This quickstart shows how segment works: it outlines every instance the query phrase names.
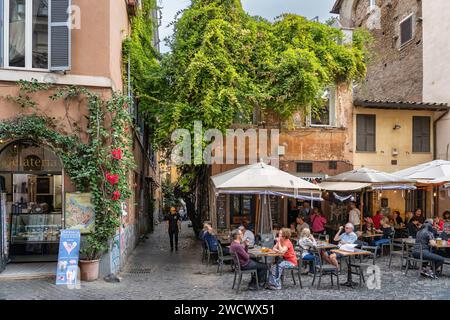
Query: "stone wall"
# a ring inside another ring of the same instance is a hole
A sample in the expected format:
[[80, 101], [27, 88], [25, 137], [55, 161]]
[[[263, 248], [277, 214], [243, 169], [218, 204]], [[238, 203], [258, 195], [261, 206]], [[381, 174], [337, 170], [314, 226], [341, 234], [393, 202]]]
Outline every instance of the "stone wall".
[[[370, 50], [373, 54], [368, 65], [368, 72], [366, 80], [355, 89], [355, 99], [402, 101], [421, 102], [423, 97], [423, 53], [422, 30], [422, 0], [377, 0], [377, 7], [370, 9], [368, 0], [348, 0], [343, 3], [341, 10], [341, 22], [344, 27], [359, 28], [365, 28], [370, 31], [374, 39]], [[414, 40], [401, 48], [400, 44], [400, 22], [411, 14], [414, 14], [413, 18], [414, 24]]]

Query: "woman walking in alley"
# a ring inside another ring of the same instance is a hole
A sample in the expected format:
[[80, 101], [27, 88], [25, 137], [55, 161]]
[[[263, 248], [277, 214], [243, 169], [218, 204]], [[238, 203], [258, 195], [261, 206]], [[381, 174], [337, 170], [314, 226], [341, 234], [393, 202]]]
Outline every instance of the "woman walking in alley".
[[175, 243], [175, 250], [178, 251], [178, 238], [179, 232], [181, 229], [181, 221], [180, 216], [175, 207], [171, 207], [170, 209], [170, 213], [167, 220], [168, 222], [168, 231], [170, 240], [171, 252], [173, 252], [174, 248], [174, 241]]

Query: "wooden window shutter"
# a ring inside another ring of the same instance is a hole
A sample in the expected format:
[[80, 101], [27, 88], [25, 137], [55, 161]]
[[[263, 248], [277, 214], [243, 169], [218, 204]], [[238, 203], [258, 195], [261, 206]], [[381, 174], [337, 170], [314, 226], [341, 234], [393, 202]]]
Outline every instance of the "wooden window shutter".
[[372, 152], [376, 151], [376, 115], [357, 115], [357, 151], [365, 151]]
[[365, 130], [365, 120], [364, 115], [357, 115], [357, 145], [356, 147], [357, 151], [365, 151], [366, 147]]
[[375, 137], [376, 131], [375, 120], [375, 116], [373, 115], [367, 115], [366, 118], [366, 151], [375, 151]]
[[413, 152], [431, 152], [431, 133], [430, 131], [431, 127], [430, 123], [431, 119], [430, 117], [413, 117]]
[[70, 14], [71, 0], [51, 0], [51, 18], [50, 27], [51, 31], [50, 56], [50, 71], [65, 71], [70, 70], [71, 66], [71, 27]]

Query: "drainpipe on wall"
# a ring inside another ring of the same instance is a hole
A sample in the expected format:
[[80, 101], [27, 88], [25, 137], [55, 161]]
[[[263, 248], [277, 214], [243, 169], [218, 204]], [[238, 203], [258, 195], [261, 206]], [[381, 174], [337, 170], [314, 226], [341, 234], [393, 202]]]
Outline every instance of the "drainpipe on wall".
[[447, 115], [449, 115], [448, 114], [450, 110], [448, 110], [437, 119], [433, 122], [433, 127], [434, 145], [434, 160], [437, 160], [437, 123]]

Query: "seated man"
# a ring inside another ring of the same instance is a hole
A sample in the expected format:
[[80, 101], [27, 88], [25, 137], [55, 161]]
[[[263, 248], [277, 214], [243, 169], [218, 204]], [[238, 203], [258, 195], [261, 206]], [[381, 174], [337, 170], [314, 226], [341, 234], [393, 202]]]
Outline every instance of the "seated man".
[[347, 223], [345, 226], [345, 233], [341, 234], [344, 229], [344, 227], [340, 227], [338, 232], [335, 236], [334, 241], [339, 242], [339, 245], [349, 244], [353, 244], [357, 241], [358, 237], [354, 231], [354, 225], [351, 223]]
[[[343, 234], [344, 227], [340, 227], [338, 232], [335, 236], [334, 241], [339, 242], [339, 246], [341, 246], [345, 244], [355, 244], [355, 243], [358, 239], [358, 237], [354, 231], [354, 225], [351, 223], [347, 223], [345, 226], [345, 231]], [[338, 266], [338, 264], [337, 259], [341, 258], [343, 256], [340, 254], [330, 254], [329, 257], [333, 265]]]
[[[219, 241], [218, 240], [215, 232], [211, 225], [207, 223], [205, 223], [203, 229], [200, 234], [200, 239], [207, 242], [209, 247], [210, 252], [214, 253], [218, 253], [218, 249]], [[225, 247], [222, 247], [222, 251], [224, 255], [228, 255], [229, 253], [229, 249]]]
[[[433, 220], [427, 220], [424, 224], [422, 229], [417, 233], [416, 243], [413, 252], [413, 258], [420, 258], [421, 252], [420, 250], [422, 249], [422, 255], [424, 260], [435, 264], [435, 269], [437, 273], [441, 273], [442, 269], [445, 259], [441, 256], [431, 252], [430, 247], [436, 247], [437, 245], [433, 233]], [[427, 265], [426, 268], [421, 274], [432, 278], [438, 278]]]
[[[266, 264], [259, 263], [250, 259], [250, 257], [247, 251], [247, 246], [242, 244], [243, 239], [243, 235], [241, 230], [237, 229], [232, 232], [232, 237], [233, 241], [230, 247], [230, 254], [236, 254], [241, 270], [257, 269], [258, 282], [261, 289], [262, 287], [263, 289], [266, 278], [267, 268]], [[249, 284], [249, 289], [252, 290], [258, 289], [256, 287], [256, 279], [252, 276], [251, 282]]]
[[248, 221], [244, 221], [239, 229], [240, 230], [242, 231], [243, 235], [243, 244], [244, 242], [247, 246], [252, 247], [255, 245], [255, 237], [254, 233], [250, 230], [249, 229], [249, 225]]

